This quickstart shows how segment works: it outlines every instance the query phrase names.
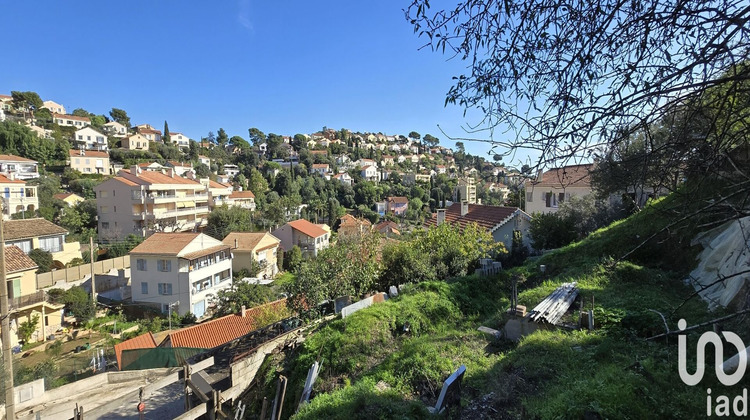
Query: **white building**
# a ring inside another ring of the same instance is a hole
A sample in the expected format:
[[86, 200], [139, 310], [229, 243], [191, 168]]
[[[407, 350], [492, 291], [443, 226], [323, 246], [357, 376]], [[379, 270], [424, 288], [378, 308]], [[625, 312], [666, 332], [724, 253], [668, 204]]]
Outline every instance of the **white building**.
[[2, 212], [4, 220], [8, 220], [12, 214], [26, 212], [25, 218], [33, 218], [35, 210], [39, 208], [39, 204], [37, 190], [37, 186], [27, 186], [25, 181], [15, 179], [12, 174], [10, 178], [0, 174], [0, 195], [2, 202]]
[[170, 132], [169, 134], [171, 142], [182, 148], [189, 148], [191, 139], [183, 134], [178, 132]]
[[132, 296], [133, 301], [159, 308], [163, 312], [168, 312], [170, 305], [181, 317], [190, 312], [199, 318], [208, 315], [211, 296], [219, 291], [232, 287], [232, 257], [229, 246], [225, 245], [220, 241], [202, 233], [155, 233], [130, 252]]
[[112, 121], [103, 125], [102, 129], [106, 133], [114, 137], [123, 138], [128, 136], [128, 130], [126, 126], [116, 121]]
[[38, 167], [38, 162], [33, 160], [14, 155], [0, 155], [0, 174], [12, 179], [23, 180], [39, 178]]
[[78, 149], [93, 150], [105, 152], [109, 150], [107, 137], [106, 135], [91, 127], [87, 126], [76, 131], [73, 137], [74, 143]]
[[66, 110], [64, 106], [53, 101], [49, 100], [43, 102], [43, 104], [42, 108], [44, 108], [48, 109], [51, 113], [62, 114], [66, 114]]
[[52, 113], [53, 121], [60, 126], [70, 126], [80, 128], [91, 125], [90, 119], [87, 117], [80, 117], [72, 115]]
[[237, 165], [229, 164], [225, 164], [224, 166], [223, 164], [223, 169], [226, 176], [230, 177], [230, 179], [233, 178], [240, 173], [239, 167]]

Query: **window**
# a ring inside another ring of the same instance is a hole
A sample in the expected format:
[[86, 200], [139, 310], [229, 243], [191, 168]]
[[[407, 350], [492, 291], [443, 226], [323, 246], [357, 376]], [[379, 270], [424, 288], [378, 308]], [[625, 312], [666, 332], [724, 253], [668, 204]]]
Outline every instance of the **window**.
[[158, 293], [161, 295], [172, 295], [172, 284], [170, 283], [158, 283]]
[[109, 210], [108, 206], [101, 206], [100, 209], [101, 213], [104, 214], [108, 213], [109, 211]]
[[55, 236], [53, 237], [39, 238], [40, 248], [50, 253], [59, 252], [62, 250], [62, 236]]
[[[113, 206], [113, 212], [116, 213], [116, 206]], [[87, 168], [87, 169], [91, 170], [88, 168]]]
[[100, 191], [100, 198], [107, 198], [108, 196], [108, 192], [106, 191]]
[[148, 283], [146, 282], [141, 282], [141, 294], [146, 295], [148, 294]]
[[32, 248], [32, 241], [30, 238], [29, 240], [25, 240], [12, 242], [8, 242], [8, 245], [14, 245], [21, 249], [23, 252], [27, 254], [31, 252]]
[[147, 271], [147, 261], [144, 259], [137, 259], [137, 270], [140, 271]]
[[109, 229], [109, 222], [102, 222], [102, 229]]
[[171, 260], [164, 260], [160, 259], [159, 261], [158, 259], [157, 265], [158, 271], [163, 272], [170, 272], [171, 270]]
[[545, 201], [546, 207], [551, 208], [557, 208], [558, 206], [558, 201], [560, 197], [564, 198], [564, 194], [563, 193], [557, 194], [550, 192], [544, 193], [545, 195]]

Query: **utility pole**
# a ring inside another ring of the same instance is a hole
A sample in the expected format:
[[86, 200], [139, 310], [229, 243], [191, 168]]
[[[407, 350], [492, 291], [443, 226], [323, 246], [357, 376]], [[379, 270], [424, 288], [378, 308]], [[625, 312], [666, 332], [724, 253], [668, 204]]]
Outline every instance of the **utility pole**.
[[13, 359], [11, 351], [11, 341], [9, 323], [9, 316], [8, 286], [6, 278], [5, 261], [5, 251], [2, 213], [0, 216], [0, 246], [2, 250], [0, 254], [0, 314], [1, 324], [0, 333], [2, 340], [2, 352], [4, 364], [5, 390], [5, 405], [6, 419], [12, 420], [15, 419], [14, 395], [13, 368]]
[[96, 296], [95, 280], [94, 267], [94, 256], [93, 237], [90, 237], [90, 263], [91, 281], [91, 285], [92, 299], [95, 305], [97, 301]]

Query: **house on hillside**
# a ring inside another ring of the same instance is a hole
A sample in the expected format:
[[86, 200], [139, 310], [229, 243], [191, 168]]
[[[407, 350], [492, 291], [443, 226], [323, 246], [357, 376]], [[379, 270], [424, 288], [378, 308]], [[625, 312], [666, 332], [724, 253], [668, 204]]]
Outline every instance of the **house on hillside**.
[[149, 151], [149, 140], [140, 133], [136, 133], [121, 139], [121, 148], [129, 150], [136, 150]]
[[386, 202], [387, 207], [385, 211], [395, 214], [396, 216], [400, 216], [404, 215], [408, 208], [408, 198], [399, 196], [390, 196], [392, 197], [387, 197]]
[[178, 132], [170, 132], [169, 134], [171, 142], [181, 148], [189, 148], [191, 139], [183, 134]]
[[53, 259], [53, 267], [58, 269], [63, 268], [74, 259], [82, 257], [80, 242], [66, 242], [68, 230], [42, 218], [29, 218], [31, 219], [8, 220], [3, 223], [5, 246], [15, 246], [21, 249], [26, 255], [36, 248], [49, 252]]
[[82, 128], [91, 125], [90, 119], [87, 117], [81, 117], [73, 115], [61, 114], [56, 113], [52, 113], [53, 121], [57, 124], [62, 127], [71, 127]]
[[136, 131], [144, 137], [150, 142], [162, 143], [162, 131], [152, 128], [148, 128], [140, 126], [136, 126]]
[[346, 214], [339, 219], [339, 224], [337, 232], [340, 237], [355, 236], [361, 236], [371, 232], [372, 224], [369, 220], [356, 218], [349, 214]]
[[30, 159], [14, 155], [4, 154], [0, 154], [0, 173], [10, 179], [15, 180], [25, 180], [39, 178], [38, 166], [38, 162]]
[[380, 177], [378, 170], [376, 166], [367, 165], [367, 166], [362, 167], [361, 171], [361, 175], [364, 180], [369, 181], [378, 182]]
[[116, 121], [112, 121], [107, 123], [102, 126], [102, 130], [107, 134], [114, 137], [123, 138], [128, 135], [128, 130], [126, 126]]
[[350, 175], [348, 173], [344, 172], [345, 173], [340, 173], [333, 176], [332, 178], [337, 180], [342, 183], [342, 184], [351, 186], [352, 184], [352, 179]]
[[227, 205], [232, 206], [239, 207], [251, 211], [255, 211], [256, 207], [255, 196], [252, 191], [246, 190], [248, 191], [233, 191], [226, 199]]
[[44, 341], [46, 337], [61, 328], [64, 304], [58, 304], [50, 302], [45, 291], [36, 289], [36, 274], [37, 264], [20, 249], [12, 245], [4, 246], [6, 277], [8, 285], [8, 298], [10, 329], [10, 345], [14, 347], [20, 344], [21, 337], [18, 336], [18, 327], [25, 322], [32, 322], [35, 316], [39, 317], [35, 329], [31, 335], [29, 342]]
[[68, 207], [74, 207], [81, 202], [85, 201], [84, 198], [74, 193], [59, 193], [52, 195], [54, 199], [63, 201]]
[[257, 262], [260, 269], [256, 277], [265, 278], [273, 278], [279, 271], [277, 263], [277, 256], [281, 242], [280, 239], [267, 232], [232, 232], [224, 238], [222, 242], [226, 245], [230, 247], [233, 255], [233, 271], [237, 272], [244, 269], [252, 272], [252, 261]]
[[374, 226], [373, 230], [389, 238], [402, 235], [401, 234], [397, 224], [395, 222], [386, 220], [379, 223]]
[[240, 170], [238, 166], [233, 164], [224, 164], [222, 168], [223, 168], [224, 174], [230, 178], [231, 179], [238, 175], [240, 172]]
[[574, 196], [586, 196], [593, 192], [590, 173], [593, 169], [593, 164], [583, 164], [551, 169], [540, 174], [535, 181], [529, 180], [524, 184], [525, 192], [525, 211], [530, 214], [539, 213], [553, 213], [558, 211], [560, 204]]
[[209, 299], [219, 291], [230, 288], [232, 283], [232, 257], [229, 246], [225, 245], [220, 241], [202, 233], [178, 232], [180, 233], [155, 233], [133, 249], [130, 253], [131, 261], [131, 282], [133, 302], [151, 306], [166, 314], [170, 307], [182, 317], [189, 312], [200, 318], [209, 314]]
[[73, 136], [73, 141], [76, 149], [87, 150], [108, 151], [109, 148], [107, 136], [103, 133], [90, 126], [87, 126], [76, 131]]
[[86, 150], [75, 150], [71, 149], [69, 152], [69, 160], [66, 162], [70, 168], [84, 174], [100, 174], [109, 175], [110, 165], [110, 160], [109, 155], [106, 151]]
[[107, 240], [122, 239], [130, 234], [146, 237], [156, 232], [168, 232], [193, 231], [205, 225], [210, 211], [208, 193], [200, 182], [175, 175], [173, 169], [168, 168], [163, 171], [145, 171], [136, 165], [129, 170], [121, 170], [118, 175], [103, 182], [95, 187], [98, 213], [98, 226], [100, 238]]
[[286, 251], [291, 250], [294, 245], [299, 246], [304, 256], [317, 256], [319, 252], [328, 247], [329, 243], [330, 233], [320, 226], [303, 219], [293, 221], [288, 222], [271, 232], [275, 237], [280, 239], [282, 248]]
[[424, 224], [429, 227], [448, 223], [457, 225], [463, 228], [472, 223], [476, 223], [481, 228], [491, 234], [495, 242], [502, 242], [509, 251], [511, 249], [514, 232], [520, 232], [524, 245], [530, 246], [529, 233], [531, 218], [528, 214], [516, 207], [493, 206], [474, 204], [470, 204], [465, 201], [460, 203], [454, 203], [446, 209], [438, 209], [437, 213]]
[[2, 201], [2, 217], [6, 220], [10, 219], [12, 214], [22, 213], [22, 217], [25, 217], [24, 212], [28, 212], [29, 217], [33, 216], [35, 210], [39, 208], [39, 204], [37, 192], [37, 186], [29, 186], [25, 181], [17, 179], [13, 179], [16, 174], [12, 173], [10, 178], [0, 174], [0, 197]]
[[43, 104], [42, 108], [48, 109], [51, 113], [56, 114], [66, 114], [66, 110], [64, 106], [55, 102], [51, 100], [48, 100], [43, 102]]
[[330, 169], [329, 164], [313, 164], [311, 168], [310, 169], [310, 174], [316, 174], [321, 176], [327, 179], [330, 179]]

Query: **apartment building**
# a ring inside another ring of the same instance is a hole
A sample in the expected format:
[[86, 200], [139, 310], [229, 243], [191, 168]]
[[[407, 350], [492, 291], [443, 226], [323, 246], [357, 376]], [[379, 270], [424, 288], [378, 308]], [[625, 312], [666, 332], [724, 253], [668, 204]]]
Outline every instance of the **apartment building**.
[[199, 318], [210, 314], [210, 297], [219, 291], [232, 287], [232, 256], [229, 246], [205, 234], [184, 232], [180, 233], [154, 233], [130, 252], [132, 296], [133, 301], [155, 307], [166, 313], [170, 308], [181, 316], [190, 312]]
[[460, 179], [454, 193], [454, 201], [459, 202], [466, 201], [470, 204], [477, 204], [477, 197], [475, 180], [472, 176]]
[[72, 169], [85, 174], [103, 174], [108, 175], [110, 168], [110, 161], [108, 152], [104, 151], [90, 150], [69, 150], [69, 159], [67, 163]]
[[175, 175], [171, 167], [161, 171], [145, 171], [136, 165], [127, 170], [121, 170], [118, 175], [102, 183], [95, 187], [98, 212], [98, 225], [100, 238], [107, 240], [121, 239], [132, 233], [146, 238], [156, 232], [170, 232], [193, 231], [205, 225], [210, 211], [209, 204], [209, 196], [200, 182]]
[[304, 219], [300, 219], [294, 221], [288, 222], [270, 233], [280, 240], [282, 248], [286, 251], [291, 250], [294, 245], [299, 246], [304, 256], [317, 256], [318, 253], [329, 246], [330, 233], [321, 227], [321, 225], [314, 224]]
[[36, 186], [27, 186], [26, 182], [15, 178], [15, 173], [11, 173], [10, 178], [4, 175], [0, 175], [0, 197], [2, 197], [2, 212], [4, 220], [10, 219], [12, 214], [28, 212], [27, 217], [33, 217], [35, 210], [39, 208], [39, 204]]
[[4, 175], [9, 178], [20, 180], [39, 178], [38, 167], [38, 162], [30, 159], [14, 155], [0, 154], [0, 174]]

